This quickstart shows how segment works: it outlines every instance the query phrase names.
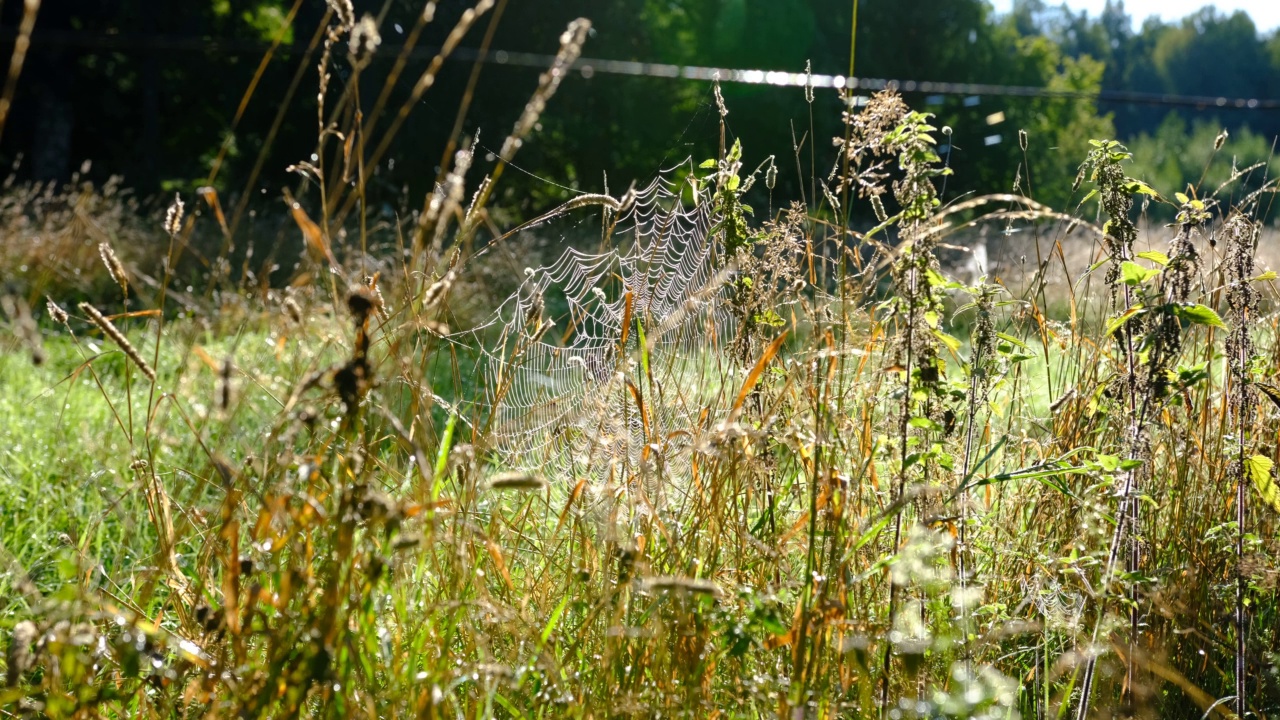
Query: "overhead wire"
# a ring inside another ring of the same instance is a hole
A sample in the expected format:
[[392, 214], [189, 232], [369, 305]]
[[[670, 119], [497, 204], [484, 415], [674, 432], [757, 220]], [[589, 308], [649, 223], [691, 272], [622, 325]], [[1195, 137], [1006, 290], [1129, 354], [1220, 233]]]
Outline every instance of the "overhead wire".
[[[804, 87], [873, 92], [891, 88], [902, 92], [941, 96], [980, 96], [1094, 100], [1099, 102], [1251, 111], [1280, 110], [1280, 98], [1240, 97], [1147, 92], [1127, 90], [1062, 90], [1036, 86], [871, 77], [758, 69], [747, 69], [582, 57], [570, 68], [588, 80], [598, 74], [679, 80], [787, 87]], [[267, 47], [264, 43], [240, 40], [214, 40], [191, 36], [94, 33], [80, 30], [62, 31], [49, 30], [33, 34], [32, 46], [76, 47], [90, 50], [196, 52], [229, 55], [260, 51]], [[551, 67], [556, 57], [550, 54], [457, 47], [448, 60], [455, 62], [483, 63], [542, 69]], [[414, 59], [431, 59], [440, 48], [421, 46], [410, 48], [407, 56]], [[379, 49], [379, 54], [394, 57], [406, 48], [386, 42]], [[17, 31], [8, 28], [0, 29], [0, 43], [13, 42]]]

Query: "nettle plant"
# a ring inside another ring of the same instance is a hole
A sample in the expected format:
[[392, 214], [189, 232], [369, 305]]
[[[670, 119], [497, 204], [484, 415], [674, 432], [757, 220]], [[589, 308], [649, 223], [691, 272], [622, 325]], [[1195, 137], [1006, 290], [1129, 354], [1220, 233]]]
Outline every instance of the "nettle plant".
[[744, 173], [742, 144], [738, 138], [717, 158], [710, 158], [700, 164], [698, 169], [714, 171], [700, 178], [696, 176], [689, 179], [697, 202], [709, 202], [715, 222], [708, 231], [708, 235], [720, 234], [724, 253], [723, 264], [735, 274], [730, 283], [730, 301], [739, 326], [735, 343], [736, 357], [747, 362], [766, 334], [780, 331], [786, 324], [775, 308], [779, 291], [785, 291], [799, 278], [794, 271], [795, 261], [787, 247], [789, 239], [795, 236], [800, 220], [795, 211], [786, 214], [779, 223], [767, 223], [764, 228], [752, 227], [749, 220], [756, 212], [743, 199], [763, 172], [766, 187], [771, 191], [776, 183], [777, 171], [773, 156], [769, 156], [748, 174]]
[[[892, 345], [893, 365], [903, 384], [893, 393], [898, 402], [895, 479], [893, 489], [893, 504], [903, 503], [913, 496], [921, 516], [940, 515], [941, 484], [955, 472], [955, 459], [944, 439], [954, 427], [953, 395], [946, 379], [946, 365], [941, 348], [959, 349], [961, 343], [943, 330], [946, 292], [962, 287], [942, 276], [935, 250], [937, 239], [931, 220], [940, 200], [933, 180], [950, 174], [936, 151], [935, 128], [930, 122], [931, 115], [906, 111], [883, 137], [881, 152], [897, 154], [900, 177], [891, 186], [901, 211], [885, 219], [869, 235], [896, 225], [901, 239], [892, 268], [893, 294], [880, 307], [897, 334]], [[911, 586], [895, 579], [890, 589], [888, 617], [896, 629], [909, 617], [923, 627], [929, 615], [946, 617], [945, 603], [931, 602], [928, 592], [903, 604], [899, 594]], [[882, 670], [881, 703], [888, 703], [893, 650], [906, 659], [913, 656], [922, 633], [899, 631], [890, 637], [899, 640], [885, 645]], [[903, 547], [903, 514], [898, 512], [893, 521], [892, 546], [894, 553]], [[875, 203], [878, 214], [883, 214], [880, 203]]]
[[[1124, 165], [1132, 156], [1118, 141], [1094, 141], [1076, 182], [1086, 178], [1096, 186], [1080, 204], [1097, 197], [1107, 218], [1104, 229], [1107, 271], [1112, 310], [1104, 335], [1113, 339], [1119, 359], [1110, 394], [1120, 405], [1114, 416], [1124, 430], [1116, 451], [1119, 507], [1102, 578], [1102, 598], [1093, 640], [1096, 645], [1105, 616], [1106, 594], [1112, 582], [1121, 578], [1127, 586], [1130, 650], [1126, 654], [1126, 694], [1133, 692], [1133, 649], [1141, 633], [1139, 599], [1140, 589], [1152, 579], [1142, 573], [1144, 543], [1140, 510], [1150, 498], [1144, 487], [1149, 477], [1152, 423], [1167, 404], [1181, 402], [1189, 388], [1208, 377], [1206, 366], [1179, 367], [1185, 335], [1191, 325], [1227, 328], [1213, 308], [1191, 301], [1192, 284], [1201, 266], [1193, 240], [1212, 219], [1211, 204], [1177, 192], [1178, 213], [1168, 251], [1134, 252], [1137, 229], [1130, 217], [1136, 196], [1169, 203], [1150, 186], [1125, 174]], [[1085, 670], [1078, 717], [1087, 717], [1097, 658], [1091, 654]], [[1124, 571], [1118, 571], [1123, 556]]]

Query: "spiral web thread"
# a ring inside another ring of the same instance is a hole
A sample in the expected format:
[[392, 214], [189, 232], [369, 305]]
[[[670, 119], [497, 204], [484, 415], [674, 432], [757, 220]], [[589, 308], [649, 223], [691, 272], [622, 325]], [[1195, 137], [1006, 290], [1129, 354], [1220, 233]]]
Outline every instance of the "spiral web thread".
[[[552, 265], [528, 270], [523, 284], [498, 310], [502, 341], [485, 350], [490, 404], [494, 413], [490, 438], [499, 457], [507, 467], [537, 472], [548, 478], [624, 480], [657, 472], [671, 477], [689, 472], [689, 453], [701, 434], [722, 421], [734, 392], [734, 364], [727, 349], [737, 328], [727, 305], [721, 249], [708, 201], [684, 209], [678, 190], [661, 177], [634, 194], [635, 202], [616, 219], [608, 252], [592, 255], [570, 247]], [[647, 372], [640, 337], [648, 349]]]

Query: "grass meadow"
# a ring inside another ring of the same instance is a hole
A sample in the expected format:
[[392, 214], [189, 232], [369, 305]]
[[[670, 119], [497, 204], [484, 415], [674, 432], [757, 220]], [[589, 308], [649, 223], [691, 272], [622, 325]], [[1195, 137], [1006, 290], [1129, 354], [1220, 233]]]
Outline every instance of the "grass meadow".
[[[590, 23], [571, 24], [487, 177], [471, 173], [474, 146], [463, 136], [435, 191], [394, 223], [366, 214], [364, 156], [375, 166], [399, 123], [360, 112], [360, 55], [376, 44], [376, 28], [336, 12], [321, 62], [324, 130], [280, 213], [288, 237], [254, 259], [240, 249], [217, 192], [208, 189], [151, 206], [113, 186], [9, 187], [1, 208], [6, 328], [0, 353], [0, 717], [847, 718], [1262, 718], [1280, 715], [1279, 488], [1280, 391], [1274, 235], [1261, 223], [1276, 187], [1256, 158], [1209, 157], [1237, 170], [1222, 188], [1152, 187], [1129, 176], [1129, 151], [1099, 138], [1082, 163], [1072, 206], [1050, 209], [1019, 193], [943, 200], [942, 131], [890, 89], [850, 107], [817, 198], [776, 208], [770, 191], [787, 159], [754, 158], [721, 126], [720, 153], [621, 195], [578, 195], [531, 229], [506, 222], [489, 200], [579, 52]], [[331, 81], [324, 63], [350, 48], [353, 75]], [[568, 221], [587, 234], [566, 251], [554, 235]]]

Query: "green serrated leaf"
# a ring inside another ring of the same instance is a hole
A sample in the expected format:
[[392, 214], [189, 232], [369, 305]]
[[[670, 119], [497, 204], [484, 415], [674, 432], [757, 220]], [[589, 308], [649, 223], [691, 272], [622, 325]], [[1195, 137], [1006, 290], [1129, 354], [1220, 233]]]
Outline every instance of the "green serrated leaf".
[[1158, 192], [1144, 182], [1130, 178], [1126, 184], [1125, 189], [1131, 193], [1155, 197], [1159, 197]]
[[1280, 513], [1280, 489], [1272, 476], [1272, 471], [1275, 463], [1269, 458], [1261, 455], [1255, 455], [1245, 460], [1245, 467], [1262, 501], [1275, 511]]
[[1137, 258], [1145, 259], [1156, 263], [1162, 266], [1167, 266], [1171, 260], [1165, 253], [1158, 251], [1145, 251], [1137, 254]]
[[712, 158], [703, 161], [699, 166], [700, 169], [712, 169], [717, 167], [718, 163], [716, 159]]
[[1009, 343], [1014, 346], [1021, 348], [1026, 349], [1027, 345], [1019, 339], [1005, 333], [997, 332], [997, 337]]
[[1133, 286], [1137, 286], [1145, 282], [1149, 279], [1160, 274], [1160, 270], [1146, 268], [1131, 261], [1124, 261], [1121, 266], [1122, 274], [1122, 280], [1126, 285]]
[[936, 329], [933, 334], [947, 347], [953, 352], [958, 352], [961, 347], [961, 341], [954, 337], [946, 333]]
[[1208, 307], [1200, 304], [1175, 305], [1174, 311], [1177, 316], [1182, 319], [1194, 324], [1201, 324], [1226, 329], [1226, 325], [1215, 311]]
[[1112, 335], [1133, 318], [1147, 311], [1142, 304], [1138, 303], [1131, 307], [1121, 315], [1109, 321], [1106, 330], [1106, 335]]
[[1280, 387], [1264, 382], [1254, 382], [1253, 385], [1259, 390], [1278, 408], [1280, 408]]
[[935, 421], [925, 417], [915, 417], [910, 419], [909, 424], [913, 427], [933, 431], [940, 431], [943, 429], [941, 425]]

